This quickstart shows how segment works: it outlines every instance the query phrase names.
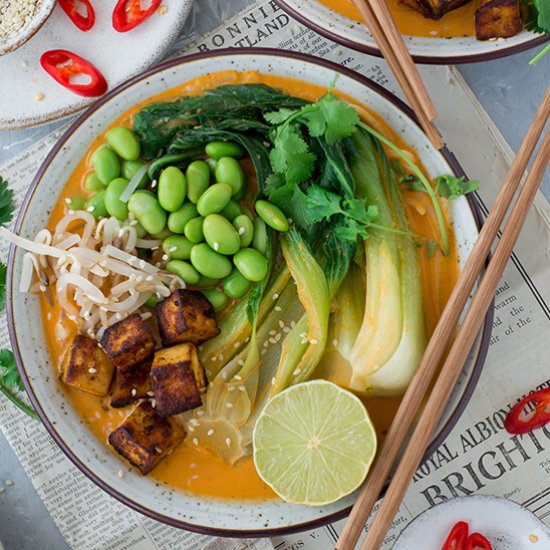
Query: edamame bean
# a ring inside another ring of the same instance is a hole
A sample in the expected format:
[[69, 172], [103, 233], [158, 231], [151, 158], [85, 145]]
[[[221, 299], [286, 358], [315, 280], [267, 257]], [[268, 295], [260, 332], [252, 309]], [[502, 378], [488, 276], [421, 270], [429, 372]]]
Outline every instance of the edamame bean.
[[280, 232], [286, 232], [289, 228], [289, 224], [287, 219], [283, 212], [275, 205], [265, 200], [258, 200], [255, 204], [255, 209], [257, 213], [264, 221], [270, 227]]
[[168, 228], [174, 233], [183, 234], [186, 224], [192, 219], [198, 216], [198, 213], [195, 204], [189, 202], [184, 204], [181, 208], [176, 211], [169, 214], [168, 219]]
[[204, 295], [211, 304], [216, 312], [223, 310], [227, 304], [228, 300], [227, 296], [219, 289], [208, 289], [201, 291]]
[[230, 260], [226, 257], [212, 250], [208, 244], [203, 243], [201, 244], [197, 244], [191, 251], [191, 262], [194, 268], [201, 274], [207, 277], [214, 278], [223, 278], [230, 274], [232, 267]]
[[219, 213], [233, 223], [236, 217], [242, 214], [242, 210], [239, 204], [235, 200], [230, 200], [228, 205]]
[[88, 201], [86, 206], [88, 211], [97, 219], [102, 218], [107, 216], [107, 211], [105, 207], [105, 197], [106, 191], [99, 191], [92, 196]]
[[172, 232], [169, 229], [165, 228], [156, 234], [151, 234], [151, 238], [155, 240], [161, 240], [163, 241], [171, 236], [172, 236]]
[[68, 207], [72, 210], [74, 211], [81, 210], [84, 208], [86, 201], [85, 197], [84, 197], [77, 195], [69, 198]]
[[128, 184], [127, 180], [123, 178], [116, 178], [110, 182], [107, 188], [105, 196], [105, 207], [110, 216], [113, 216], [120, 220], [125, 220], [128, 216], [128, 207], [126, 203], [120, 200], [120, 196]]
[[198, 271], [189, 263], [184, 261], [178, 260], [170, 260], [166, 265], [167, 270], [179, 276], [185, 283], [190, 284], [195, 284], [200, 280], [200, 275]]
[[185, 237], [180, 235], [173, 235], [163, 240], [162, 247], [163, 251], [172, 258], [178, 260], [189, 260], [192, 247], [195, 245]]
[[248, 291], [252, 283], [242, 275], [238, 269], [234, 268], [229, 276], [224, 279], [223, 285], [224, 293], [229, 297], [234, 299], [238, 299], [243, 297]]
[[240, 164], [235, 158], [229, 157], [223, 157], [218, 160], [215, 170], [215, 176], [216, 182], [230, 185], [232, 189], [232, 195], [236, 196], [243, 192], [245, 181], [244, 173]]
[[182, 171], [178, 168], [174, 166], [169, 166], [161, 172], [158, 183], [158, 200], [161, 206], [168, 212], [175, 212], [183, 205], [186, 194], [186, 180]]
[[99, 180], [106, 185], [120, 175], [120, 162], [118, 157], [114, 151], [109, 147], [104, 145], [97, 149], [93, 154], [91, 158], [92, 165], [94, 166], [95, 172]]
[[204, 217], [200, 216], [190, 220], [186, 225], [184, 229], [184, 234], [187, 239], [194, 243], [201, 243], [204, 239], [203, 227]]
[[226, 255], [231, 255], [236, 253], [240, 248], [240, 238], [238, 232], [226, 218], [218, 214], [209, 214], [204, 220], [203, 227], [203, 231], [206, 242], [217, 252]]
[[196, 204], [201, 196], [209, 186], [211, 173], [209, 165], [205, 161], [199, 160], [191, 162], [187, 168], [185, 175], [187, 183], [187, 197], [191, 202]]
[[224, 157], [229, 157], [240, 158], [244, 154], [244, 150], [239, 144], [234, 142], [216, 141], [212, 141], [205, 146], [205, 151], [208, 156], [218, 160]]
[[[127, 160], [123, 160], [121, 164], [121, 175], [130, 181], [134, 176], [138, 170], [142, 168], [144, 164], [140, 160], [131, 161]], [[146, 171], [138, 184], [138, 189], [142, 188], [148, 183], [149, 179]]]
[[201, 275], [201, 277], [198, 283], [197, 282], [197, 286], [206, 287], [212, 287], [216, 286], [220, 283], [220, 279], [216, 279], [207, 277]]
[[242, 214], [233, 219], [233, 225], [239, 235], [241, 248], [247, 248], [251, 243], [253, 238], [254, 232], [254, 227], [253, 223], [247, 215]]
[[116, 153], [125, 160], [134, 161], [138, 159], [141, 150], [139, 141], [133, 131], [126, 127], [121, 126], [119, 127], [114, 127], [107, 132], [107, 142]]
[[200, 197], [197, 203], [197, 210], [202, 216], [206, 216], [210, 214], [217, 213], [224, 209], [228, 204], [231, 198], [232, 192], [231, 186], [225, 183], [216, 183], [208, 188]]
[[165, 211], [161, 208], [155, 195], [149, 191], [143, 190], [139, 190], [132, 194], [128, 202], [128, 210], [134, 215], [137, 220], [149, 234], [153, 235], [158, 234], [163, 231], [166, 225], [167, 215]]
[[268, 271], [268, 262], [266, 258], [256, 250], [252, 248], [245, 248], [237, 252], [233, 258], [234, 264], [242, 275], [247, 279], [254, 282], [261, 281], [266, 275]]
[[254, 231], [252, 243], [252, 247], [262, 254], [265, 254], [267, 251], [267, 231], [265, 222], [259, 217], [256, 217], [253, 223]]
[[212, 173], [214, 173], [218, 162], [216, 159], [210, 157], [208, 158], [207, 158], [205, 162], [207, 163]]
[[101, 191], [106, 189], [106, 185], [98, 178], [96, 172], [90, 172], [86, 177], [84, 181], [84, 186], [86, 190], [93, 191]]

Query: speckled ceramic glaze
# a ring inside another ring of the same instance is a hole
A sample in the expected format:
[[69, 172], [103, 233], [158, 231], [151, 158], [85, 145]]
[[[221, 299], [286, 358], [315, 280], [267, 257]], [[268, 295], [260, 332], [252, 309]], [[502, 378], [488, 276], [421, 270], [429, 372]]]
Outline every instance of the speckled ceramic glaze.
[[492, 543], [494, 550], [546, 550], [550, 548], [550, 531], [535, 515], [515, 502], [498, 497], [477, 495], [468, 497], [452, 499], [424, 512], [406, 527], [395, 544], [392, 550], [433, 549], [440, 549], [454, 524], [459, 521], [466, 521], [470, 527], [469, 532], [480, 532]]
[[[189, 13], [193, 0], [162, 0], [163, 10], [159, 10], [143, 23], [129, 32], [123, 33], [116, 32], [111, 25], [112, 13], [115, 2], [111, 0], [93, 0], [96, 19], [94, 26], [89, 32], [82, 32], [72, 23], [59, 5], [55, 5], [50, 17], [31, 40], [0, 58], [0, 75], [9, 75], [9, 78], [0, 77], [0, 130], [21, 128], [51, 121], [77, 112], [95, 102], [98, 98], [88, 98], [77, 95], [57, 83], [40, 66], [40, 57], [44, 52], [54, 49], [64, 49], [74, 52], [89, 61], [99, 69], [106, 79], [110, 89], [139, 73], [160, 59], [172, 42], [179, 34]], [[56, 2], [52, 0], [43, 0], [42, 4], [51, 10]]]
[[[512, 54], [533, 47], [546, 41], [547, 37], [527, 31], [522, 31], [516, 36], [506, 39], [500, 39], [492, 41], [480, 41], [472, 36], [445, 38], [404, 36], [405, 42], [416, 62], [435, 64], [465, 63], [492, 59]], [[369, 32], [367, 26], [338, 13], [316, 0], [274, 0], [279, 5], [300, 22], [332, 40], [341, 44], [360, 51], [374, 55], [381, 56], [377, 46]]]
[[[352, 495], [330, 506], [308, 507], [286, 504], [279, 500], [244, 502], [227, 501], [198, 497], [171, 489], [133, 471], [98, 441], [71, 407], [48, 356], [40, 321], [39, 299], [35, 296], [19, 294], [17, 285], [21, 272], [23, 252], [11, 250], [8, 292], [8, 312], [12, 345], [28, 392], [34, 405], [52, 436], [73, 462], [98, 485], [126, 504], [154, 518], [176, 526], [205, 533], [237, 536], [266, 534], [307, 528], [345, 515], [354, 499]], [[416, 147], [425, 166], [432, 176], [460, 170], [449, 153], [439, 154], [431, 146], [425, 136], [405, 111], [403, 105], [378, 86], [349, 70], [302, 55], [265, 50], [233, 50], [211, 54], [196, 55], [173, 61], [130, 81], [108, 95], [75, 122], [49, 155], [35, 178], [18, 219], [17, 230], [22, 236], [31, 237], [47, 223], [50, 212], [70, 174], [93, 140], [110, 122], [136, 103], [149, 96], [198, 76], [222, 70], [251, 70], [301, 79], [326, 87], [339, 72], [338, 88], [381, 115], [405, 140]], [[447, 411], [432, 444], [432, 450], [442, 441], [464, 408], [476, 382], [487, 350], [490, 322], [488, 318], [483, 336], [465, 369], [455, 392], [450, 396]], [[453, 202], [453, 217], [462, 264], [471, 249], [477, 234], [475, 215], [466, 199]], [[116, 474], [121, 468], [128, 472], [121, 480]]]

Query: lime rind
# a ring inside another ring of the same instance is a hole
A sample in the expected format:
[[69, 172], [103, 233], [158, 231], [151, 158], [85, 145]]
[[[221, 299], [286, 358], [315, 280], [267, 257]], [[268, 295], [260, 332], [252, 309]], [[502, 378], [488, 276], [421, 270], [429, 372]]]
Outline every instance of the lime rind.
[[325, 380], [315, 380], [293, 386], [278, 394], [269, 401], [258, 418], [253, 434], [254, 460], [259, 475], [284, 501], [291, 503], [313, 505], [324, 505], [338, 500], [354, 491], [365, 479], [376, 452], [376, 434], [368, 413], [362, 402], [353, 394]]

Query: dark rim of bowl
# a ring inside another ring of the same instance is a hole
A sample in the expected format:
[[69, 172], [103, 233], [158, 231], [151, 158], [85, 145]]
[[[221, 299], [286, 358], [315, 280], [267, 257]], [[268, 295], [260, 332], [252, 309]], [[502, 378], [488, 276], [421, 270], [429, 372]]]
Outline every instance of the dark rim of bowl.
[[[194, 524], [163, 515], [136, 502], [109, 485], [83, 464], [75, 453], [68, 446], [49, 420], [34, 393], [32, 385], [24, 367], [15, 330], [13, 307], [13, 268], [15, 248], [12, 244], [9, 252], [7, 281], [7, 301], [8, 327], [10, 339], [17, 366], [31, 403], [51, 436], [66, 455], [86, 476], [107, 493], [129, 507], [153, 519], [172, 526], [207, 535], [227, 537], [254, 537], [277, 536], [312, 529], [340, 519], [348, 515], [351, 507], [327, 515], [321, 518], [286, 527], [245, 530], [235, 530]], [[14, 231], [18, 233], [26, 215], [28, 206], [48, 165], [77, 127], [86, 121], [89, 115], [115, 96], [153, 74], [175, 66], [209, 57], [255, 55], [292, 58], [311, 64], [325, 67], [345, 75], [376, 92], [392, 103], [417, 124], [416, 118], [409, 107], [378, 84], [351, 70], [328, 61], [322, 60], [306, 54], [261, 48], [252, 48], [245, 51], [232, 48], [183, 56], [163, 63], [136, 76], [115, 88], [82, 113], [70, 126], [47, 155], [34, 178], [25, 197], [17, 218]], [[462, 414], [472, 395], [480, 375], [488, 351], [493, 317], [492, 307], [485, 318], [480, 341], [473, 367], [461, 399], [447, 421], [428, 448], [422, 463], [435, 451], [445, 439]], [[457, 176], [465, 174], [453, 154], [445, 146], [440, 152]], [[469, 205], [479, 230], [482, 224], [481, 214], [474, 198], [468, 195]]]
[[[442, 65], [481, 62], [501, 58], [528, 50], [549, 41], [550, 37], [545, 35], [540, 35], [518, 45], [505, 47], [488, 52], [466, 55], [458, 55], [438, 56], [411, 54], [415, 62], [425, 64]], [[313, 21], [287, 4], [286, 0], [273, 0], [277, 5], [293, 18], [301, 24], [309, 28], [328, 39], [341, 45], [360, 52], [383, 58], [383, 56], [377, 47], [357, 42], [333, 31]]]

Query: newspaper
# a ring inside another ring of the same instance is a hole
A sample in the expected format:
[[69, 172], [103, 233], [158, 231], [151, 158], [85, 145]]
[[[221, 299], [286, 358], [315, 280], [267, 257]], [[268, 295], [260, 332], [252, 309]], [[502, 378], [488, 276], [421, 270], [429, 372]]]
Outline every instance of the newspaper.
[[[494, 327], [488, 358], [477, 388], [465, 412], [445, 442], [416, 473], [383, 547], [390, 548], [404, 527], [421, 512], [449, 498], [477, 493], [504, 496], [525, 506], [550, 526], [550, 429], [544, 428], [523, 436], [511, 436], [503, 430], [504, 416], [517, 399], [529, 391], [550, 386], [548, 362], [550, 277], [550, 206], [540, 193], [525, 226], [514, 256], [503, 277], [496, 295]], [[144, 549], [235, 549], [322, 550], [332, 548], [345, 520], [309, 532], [255, 541], [215, 539], [175, 529], [149, 519], [120, 504], [98, 488], [74, 467], [53, 442], [40, 424], [32, 422], [5, 400], [0, 400], [0, 428], [16, 453], [53, 518], [71, 547], [103, 550]], [[508, 169], [512, 152], [456, 70], [451, 67], [422, 67], [423, 77], [440, 113], [437, 123], [447, 144], [469, 176], [482, 182], [478, 197], [482, 212], [486, 214]], [[206, 51], [221, 47], [272, 47], [303, 51], [335, 61], [368, 76], [400, 96], [399, 90], [384, 61], [358, 53], [330, 42], [294, 21], [271, 1], [258, 1], [200, 39], [185, 52]], [[18, 206], [34, 173], [61, 133], [62, 128], [38, 142], [22, 154], [0, 167], [0, 174], [8, 180], [16, 192]], [[0, 347], [9, 345], [4, 317], [0, 321]], [[0, 259], [4, 260], [8, 249], [0, 244]]]

